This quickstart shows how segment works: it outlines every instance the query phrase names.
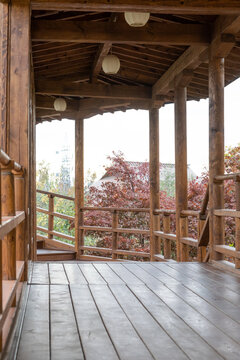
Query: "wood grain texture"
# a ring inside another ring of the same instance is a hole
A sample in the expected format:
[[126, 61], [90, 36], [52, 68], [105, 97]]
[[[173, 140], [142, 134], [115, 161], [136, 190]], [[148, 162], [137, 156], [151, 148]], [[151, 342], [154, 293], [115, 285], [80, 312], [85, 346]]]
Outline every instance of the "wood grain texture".
[[239, 356], [240, 342], [240, 315], [239, 311], [240, 289], [240, 278], [228, 272], [217, 270], [211, 265], [200, 263], [120, 263], [97, 263], [85, 264], [77, 262], [60, 264], [55, 263], [50, 272], [62, 274], [62, 266], [68, 275], [70, 285], [57, 283], [50, 285], [43, 285], [48, 278], [47, 264], [41, 263], [34, 264], [31, 288], [21, 334], [17, 360], [28, 360], [43, 358], [60, 360], [71, 359], [100, 360], [115, 359], [160, 359], [169, 360], [174, 359], [209, 360], [228, 359], [237, 360]]
[[196, 14], [200, 13], [205, 14], [231, 14], [240, 13], [240, 6], [238, 0], [212, 0], [207, 2], [204, 0], [190, 0], [184, 3], [179, 0], [157, 0], [159, 1], [147, 0], [143, 1], [137, 0], [114, 0], [110, 3], [106, 0], [90, 1], [80, 0], [82, 1], [74, 0], [69, 0], [67, 3], [62, 0], [32, 0], [33, 9], [60, 10], [58, 9], [71, 11], [75, 10], [80, 11], [112, 11], [116, 12], [131, 11], [137, 11], [162, 13], [185, 14]]

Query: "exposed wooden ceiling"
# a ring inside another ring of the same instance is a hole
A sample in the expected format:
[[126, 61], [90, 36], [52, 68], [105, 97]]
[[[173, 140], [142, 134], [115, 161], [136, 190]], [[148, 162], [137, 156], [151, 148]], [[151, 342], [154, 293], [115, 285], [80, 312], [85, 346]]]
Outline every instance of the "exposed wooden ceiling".
[[[174, 82], [177, 76], [185, 71], [191, 71], [191, 79], [188, 85], [188, 99], [198, 100], [208, 97], [208, 49], [211, 41], [214, 40], [213, 45], [226, 55], [225, 69], [226, 75], [226, 85], [240, 76], [240, 21], [238, 16], [228, 16], [185, 14], [172, 14], [151, 13], [150, 20], [144, 28], [131, 28], [126, 23], [122, 12], [74, 11], [62, 11], [45, 6], [46, 10], [32, 10], [32, 50], [36, 92], [37, 122], [67, 117], [76, 119], [82, 117], [86, 118], [96, 114], [108, 111], [126, 110], [130, 108], [145, 109], [173, 101], [173, 94]], [[101, 68], [102, 59], [109, 52], [118, 56], [122, 67], [117, 75], [106, 75]], [[67, 111], [63, 114], [54, 112], [53, 103], [56, 96], [64, 96], [68, 103]], [[44, 1], [33, 1], [33, 9], [37, 9], [36, 3], [46, 4]]]

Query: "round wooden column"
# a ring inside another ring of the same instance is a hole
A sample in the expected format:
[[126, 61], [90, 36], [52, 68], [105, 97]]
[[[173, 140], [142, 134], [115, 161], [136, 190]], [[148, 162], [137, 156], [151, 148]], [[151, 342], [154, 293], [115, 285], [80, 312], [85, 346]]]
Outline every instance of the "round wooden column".
[[[16, 280], [16, 228], [9, 233], [9, 234], [4, 237], [2, 245], [2, 249], [3, 279], [6, 280]], [[11, 169], [6, 168], [2, 170], [1, 196], [2, 208], [2, 216], [15, 216], [15, 206], [14, 183], [14, 176], [11, 171]]]
[[153, 211], [160, 208], [160, 173], [159, 175], [160, 170], [159, 151], [159, 109], [154, 108], [149, 111], [149, 168], [150, 190], [150, 257], [151, 261], [154, 261], [154, 256], [156, 253], [158, 237], [154, 236], [154, 232], [156, 225], [156, 220], [155, 222]]
[[187, 177], [187, 132], [186, 111], [187, 87], [176, 86], [175, 91], [174, 101], [175, 107], [175, 178], [176, 200], [176, 214], [177, 254], [177, 261], [187, 261], [188, 257], [188, 249], [187, 245], [181, 244], [180, 239], [182, 237], [187, 236], [187, 218], [181, 218], [181, 211], [186, 210], [188, 206], [187, 201], [188, 180]]
[[77, 253], [77, 260], [83, 254], [83, 250], [81, 250], [81, 246], [84, 246], [84, 231], [78, 228], [83, 225], [83, 212], [81, 209], [84, 205], [84, 119], [76, 119], [75, 122], [75, 249]]
[[209, 197], [210, 225], [210, 259], [215, 260], [222, 260], [225, 256], [213, 250], [215, 245], [224, 244], [224, 221], [222, 217], [213, 216], [214, 209], [219, 209], [224, 208], [224, 188], [223, 183], [214, 183], [214, 179], [216, 175], [224, 175], [224, 59], [210, 56], [209, 65]]

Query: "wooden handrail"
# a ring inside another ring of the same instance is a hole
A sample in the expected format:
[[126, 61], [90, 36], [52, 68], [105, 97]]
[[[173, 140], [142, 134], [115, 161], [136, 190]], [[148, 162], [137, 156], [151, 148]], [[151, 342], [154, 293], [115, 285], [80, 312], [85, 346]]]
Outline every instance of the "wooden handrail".
[[214, 180], [218, 182], [230, 180], [236, 180], [236, 178], [240, 178], [240, 172], [236, 173], [232, 173], [221, 175], [219, 175], [215, 176]]
[[73, 197], [68, 196], [55, 193], [47, 191], [37, 189], [36, 192], [39, 193], [47, 195], [52, 195], [50, 196], [61, 198], [66, 200], [75, 201], [75, 198]]
[[83, 207], [79, 209], [83, 211], [101, 211], [112, 212], [116, 211], [121, 212], [140, 212], [149, 213], [150, 211], [150, 209], [148, 208], [130, 208], [106, 207]]
[[21, 172], [23, 169], [21, 165], [16, 162], [11, 160], [11, 159], [1, 148], [0, 150], [0, 161], [1, 165], [6, 166], [7, 166], [12, 162], [12, 166], [14, 171], [19, 172]]
[[176, 210], [174, 209], [155, 209], [153, 212], [154, 215], [162, 214], [169, 215], [174, 215], [176, 214]]

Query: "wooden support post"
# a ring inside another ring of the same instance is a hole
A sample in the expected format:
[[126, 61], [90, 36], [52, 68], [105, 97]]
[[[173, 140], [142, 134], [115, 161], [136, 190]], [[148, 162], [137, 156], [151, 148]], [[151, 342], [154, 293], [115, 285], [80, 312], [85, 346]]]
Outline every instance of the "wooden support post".
[[[112, 230], [117, 229], [118, 225], [118, 211], [114, 210], [112, 214]], [[118, 246], [118, 234], [117, 232], [113, 232], [112, 235], [112, 251], [117, 250]], [[112, 259], [116, 260], [118, 258], [117, 254], [112, 253]]]
[[[240, 251], [240, 219], [236, 217], [235, 222], [236, 226], [235, 237], [235, 247], [236, 251]], [[240, 179], [238, 176], [235, 182], [236, 196], [236, 210], [239, 211], [240, 211]], [[236, 269], [240, 269], [240, 259], [235, 258], [235, 265]]]
[[84, 230], [80, 230], [79, 227], [84, 225], [84, 214], [81, 209], [84, 205], [84, 119], [77, 119], [75, 122], [75, 249], [77, 253], [77, 260], [83, 254], [83, 250], [81, 250], [81, 246], [84, 246]]
[[[30, 209], [29, 188], [31, 172], [29, 172], [30, 160], [32, 153], [29, 130], [31, 117], [30, 106], [30, 16], [30, 0], [12, 0], [10, 4], [10, 42], [9, 55], [11, 59], [9, 69], [10, 80], [9, 83], [9, 149], [8, 149], [10, 157], [22, 165], [26, 171], [25, 174], [24, 208], [26, 217], [25, 222], [25, 249], [29, 248], [31, 243], [30, 230], [30, 216], [32, 216]], [[24, 270], [26, 275], [27, 265]], [[29, 256], [26, 253], [26, 258]]]
[[210, 216], [209, 221], [210, 249], [210, 260], [222, 260], [225, 255], [218, 253], [214, 250], [214, 246], [224, 244], [224, 221], [222, 217], [213, 216], [214, 209], [219, 209], [224, 208], [224, 187], [223, 182], [215, 183], [214, 180], [215, 176], [224, 174], [224, 58], [216, 58], [210, 51], [209, 62], [209, 212]]
[[[3, 242], [2, 249], [3, 279], [8, 280], [16, 280], [16, 228], [9, 233], [9, 234], [4, 237]], [[2, 209], [2, 216], [15, 216], [15, 205], [14, 182], [14, 177], [11, 171], [11, 167], [2, 169], [1, 197]]]
[[[170, 259], [171, 257], [171, 241], [167, 239], [164, 239], [164, 258], [166, 259]], [[164, 214], [163, 219], [163, 232], [166, 233], [170, 233], [170, 215], [168, 215]]]
[[187, 188], [188, 184], [187, 175], [187, 137], [186, 114], [186, 101], [187, 91], [186, 87], [176, 86], [175, 89], [175, 95], [174, 99], [175, 109], [175, 169], [176, 203], [176, 233], [177, 237], [176, 241], [177, 255], [177, 261], [187, 261], [187, 245], [181, 244], [180, 237], [185, 236], [182, 231], [186, 232], [186, 226], [182, 223], [181, 227], [181, 211], [187, 209]]
[[[24, 221], [16, 227], [16, 260], [24, 261], [25, 259], [27, 262], [26, 255], [27, 251], [26, 247], [25, 238], [25, 221]], [[25, 205], [25, 195], [24, 197], [25, 185], [24, 177], [21, 173], [21, 175], [15, 174], [15, 207], [16, 211], [24, 211]]]
[[54, 210], [54, 196], [52, 195], [47, 196], [49, 197], [49, 205], [48, 212], [49, 210], [48, 221], [48, 237], [49, 239], [53, 239], [53, 234], [50, 233], [51, 230], [51, 233], [54, 229], [54, 218], [53, 214]]
[[8, 106], [9, 96], [8, 92], [9, 72], [8, 60], [9, 38], [9, 4], [1, 3], [0, 6], [0, 130], [1, 128], [0, 135], [0, 143], [1, 149], [8, 153]]
[[160, 208], [160, 183], [159, 168], [160, 164], [159, 159], [159, 110], [154, 108], [149, 111], [149, 140], [150, 152], [149, 156], [150, 160], [149, 167], [150, 177], [149, 175], [150, 181], [150, 260], [154, 262], [154, 256], [156, 253], [156, 243], [158, 240], [156, 236], [154, 236], [154, 231], [156, 230], [154, 227], [154, 213], [153, 215], [154, 210]]

